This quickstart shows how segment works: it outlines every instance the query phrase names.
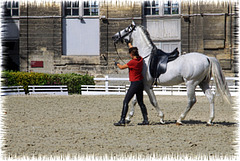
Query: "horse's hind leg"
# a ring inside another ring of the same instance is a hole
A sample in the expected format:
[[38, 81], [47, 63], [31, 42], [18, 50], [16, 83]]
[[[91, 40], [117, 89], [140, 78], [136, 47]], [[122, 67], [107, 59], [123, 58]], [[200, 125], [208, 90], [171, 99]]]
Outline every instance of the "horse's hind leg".
[[214, 102], [214, 95], [211, 90], [209, 86], [209, 83], [202, 83], [199, 85], [202, 90], [209, 101], [210, 105], [210, 113], [209, 122], [208, 120], [207, 125], [212, 125], [212, 121], [213, 121], [215, 117]]
[[161, 111], [159, 106], [158, 105], [155, 95], [152, 88], [148, 87], [145, 87], [145, 90], [149, 97], [151, 104], [154, 106], [158, 113], [160, 118], [160, 122], [161, 124], [165, 124], [164, 119], [164, 115], [162, 111]]
[[137, 102], [136, 96], [135, 94], [132, 100], [132, 104], [130, 108], [130, 112], [129, 113], [125, 119], [127, 123], [130, 123], [131, 122], [131, 118], [133, 117], [135, 110], [135, 106]]
[[178, 125], [182, 125], [182, 120], [184, 120], [186, 116], [191, 109], [192, 107], [196, 102], [195, 89], [197, 87], [189, 83], [188, 85], [187, 83], [187, 89], [188, 101], [188, 105], [184, 112], [182, 113], [176, 123]]

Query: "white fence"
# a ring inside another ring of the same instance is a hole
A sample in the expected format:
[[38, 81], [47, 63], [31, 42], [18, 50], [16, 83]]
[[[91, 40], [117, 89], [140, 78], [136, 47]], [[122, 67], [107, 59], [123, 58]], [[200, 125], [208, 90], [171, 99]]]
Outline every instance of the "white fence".
[[22, 86], [1, 86], [1, 96], [10, 95], [20, 95], [25, 94], [24, 90]]
[[68, 95], [68, 89], [66, 85], [46, 85], [40, 86], [40, 85], [38, 86], [28, 86], [29, 88], [29, 93], [30, 95], [35, 94], [45, 94], [60, 95]]
[[[81, 88], [82, 95], [125, 95], [126, 92], [129, 87], [129, 85], [121, 86], [109, 86], [109, 81], [127, 81], [130, 79], [126, 78], [110, 78], [107, 76], [104, 78], [94, 78], [95, 81], [105, 81], [105, 85], [82, 85]], [[153, 89], [156, 95], [185, 95], [187, 94], [187, 90], [185, 85], [177, 85], [173, 86], [154, 86]], [[229, 85], [229, 89], [232, 96], [238, 96], [239, 94], [239, 86], [237, 85], [239, 82], [239, 78], [233, 77], [226, 77], [226, 79]], [[198, 86], [196, 89], [196, 95], [204, 95], [204, 94], [200, 88]], [[212, 90], [215, 91], [215, 86], [211, 86]], [[146, 94], [145, 91], [144, 94]]]
[[[28, 86], [29, 90], [29, 94], [31, 95], [38, 94], [43, 94], [60, 95], [68, 95], [68, 89], [66, 85], [48, 85], [40, 86], [36, 85], [34, 86]], [[12, 95], [21, 95], [25, 94], [24, 90], [22, 86], [2, 86], [1, 89], [1, 96]]]

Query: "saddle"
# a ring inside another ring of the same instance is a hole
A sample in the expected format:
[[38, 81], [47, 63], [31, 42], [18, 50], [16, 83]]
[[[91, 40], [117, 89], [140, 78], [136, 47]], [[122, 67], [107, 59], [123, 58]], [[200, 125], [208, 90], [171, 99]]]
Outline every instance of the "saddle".
[[178, 59], [179, 53], [178, 48], [176, 48], [173, 52], [169, 53], [167, 53], [155, 47], [152, 50], [152, 52], [150, 58], [150, 73], [151, 75], [155, 80], [154, 82], [156, 83], [156, 80], [161, 74], [165, 73], [167, 69], [167, 63], [176, 59], [177, 57]]

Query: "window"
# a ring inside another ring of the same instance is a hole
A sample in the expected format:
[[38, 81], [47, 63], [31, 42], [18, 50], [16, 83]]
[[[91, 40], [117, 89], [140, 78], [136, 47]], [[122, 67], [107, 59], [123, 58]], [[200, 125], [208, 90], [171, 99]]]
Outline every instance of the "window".
[[70, 1], [69, 2], [65, 2], [65, 15], [68, 16], [78, 16], [79, 14], [79, 2], [78, 1], [74, 2]]
[[98, 8], [99, 4], [98, 6], [98, 1], [83, 1], [85, 2], [79, 1], [68, 1], [66, 2], [65, 3], [65, 16], [98, 16]]
[[179, 14], [179, 3], [176, 1], [172, 1], [168, 0], [170, 1], [144, 1], [144, 15], [168, 15]]
[[159, 15], [159, 2], [157, 1], [144, 1], [144, 14], [147, 15]]
[[5, 9], [4, 14], [6, 16], [19, 16], [19, 2], [15, 1], [7, 1], [6, 3], [5, 1], [4, 8]]
[[98, 2], [96, 1], [88, 1], [84, 2], [84, 15], [95, 16], [99, 15], [98, 14]]
[[178, 2], [176, 2], [166, 1], [168, 2], [164, 2], [164, 14], [167, 15], [175, 14], [179, 14], [179, 6]]

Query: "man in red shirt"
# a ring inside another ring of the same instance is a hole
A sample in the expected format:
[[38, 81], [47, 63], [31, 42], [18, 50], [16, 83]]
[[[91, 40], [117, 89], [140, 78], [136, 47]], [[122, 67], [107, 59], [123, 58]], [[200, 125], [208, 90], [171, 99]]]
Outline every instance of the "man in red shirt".
[[131, 43], [129, 43], [129, 53], [132, 59], [127, 64], [121, 65], [117, 62], [115, 62], [115, 64], [118, 68], [123, 69], [129, 68], [129, 79], [131, 83], [127, 93], [123, 102], [123, 106], [121, 118], [119, 122], [113, 124], [116, 126], [124, 126], [125, 124], [125, 118], [128, 111], [128, 104], [134, 95], [135, 93], [137, 97], [137, 101], [141, 109], [142, 114], [144, 119], [142, 123], [138, 123], [138, 125], [149, 125], [147, 114], [147, 110], [145, 105], [143, 101], [143, 89], [144, 89], [142, 72], [143, 66], [143, 58], [140, 56], [139, 56], [137, 47], [132, 47]]

